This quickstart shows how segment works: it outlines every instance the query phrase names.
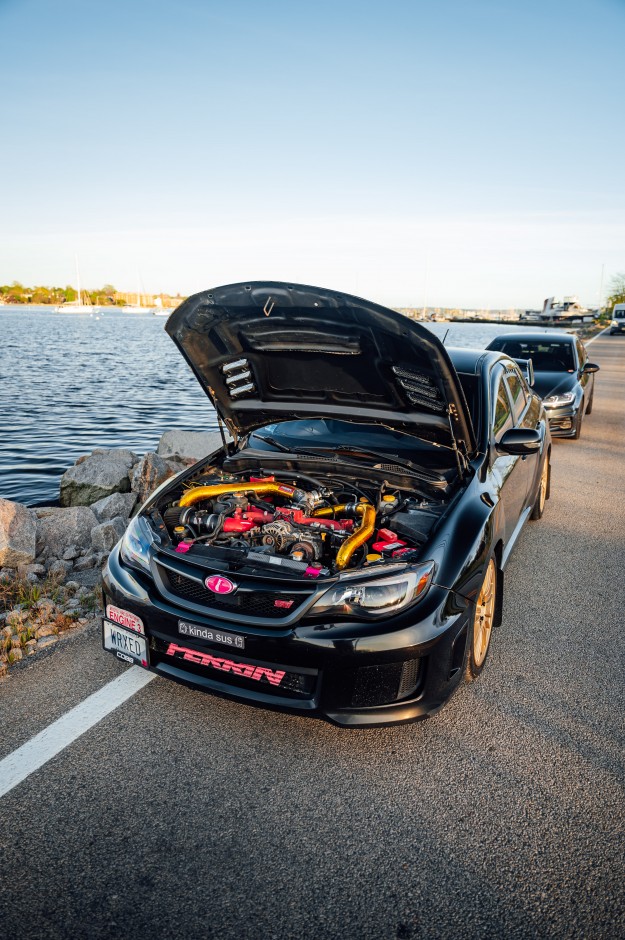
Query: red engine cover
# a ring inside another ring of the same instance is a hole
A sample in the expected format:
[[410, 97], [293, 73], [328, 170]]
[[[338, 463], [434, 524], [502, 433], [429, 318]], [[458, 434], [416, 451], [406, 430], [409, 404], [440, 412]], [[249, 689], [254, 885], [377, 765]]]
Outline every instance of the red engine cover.
[[320, 517], [305, 517], [303, 510], [284, 508], [279, 508], [276, 514], [289, 519], [294, 523], [302, 525], [320, 525], [339, 530], [351, 530], [354, 525], [354, 521], [350, 519], [343, 519], [339, 520]]
[[407, 543], [397, 538], [396, 533], [388, 529], [382, 528], [378, 530], [377, 537], [377, 541], [373, 543], [372, 547], [375, 552], [393, 551], [401, 548], [407, 545]]

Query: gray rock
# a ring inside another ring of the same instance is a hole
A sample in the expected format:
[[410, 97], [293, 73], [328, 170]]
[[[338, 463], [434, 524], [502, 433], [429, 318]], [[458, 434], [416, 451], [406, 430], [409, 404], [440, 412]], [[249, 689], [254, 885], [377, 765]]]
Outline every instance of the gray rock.
[[25, 577], [25, 580], [29, 582], [30, 583], [34, 584], [38, 583], [39, 579], [38, 575], [36, 573], [32, 572], [28, 572]]
[[190, 457], [186, 458], [180, 457], [165, 458], [165, 461], [171, 472], [172, 476], [176, 475], [195, 463], [195, 459]]
[[160, 439], [157, 451], [158, 455], [165, 458], [175, 456], [192, 458], [196, 461], [208, 456], [222, 446], [221, 435], [217, 432], [191, 432], [174, 430], [165, 432]]
[[96, 554], [91, 553], [78, 559], [74, 566], [74, 572], [80, 572], [94, 567], [96, 563]]
[[128, 519], [137, 500], [136, 494], [132, 492], [128, 493], [120, 493], [118, 492], [102, 499], [91, 505], [90, 507], [95, 514], [99, 522], [103, 522], [118, 516]]
[[77, 557], [80, 555], [80, 551], [76, 545], [72, 545], [64, 552], [62, 556], [64, 560], [69, 560], [73, 561]]
[[82, 589], [81, 585], [78, 581], [70, 580], [65, 583], [65, 587], [66, 591], [73, 591], [77, 592]]
[[55, 624], [50, 622], [45, 624], [38, 628], [35, 632], [35, 636], [37, 639], [46, 638], [57, 634], [57, 628]]
[[36, 555], [36, 518], [34, 512], [22, 504], [0, 498], [0, 566], [12, 567], [33, 562]]
[[17, 572], [15, 568], [5, 567], [0, 570], [0, 581], [11, 581], [17, 576]]
[[51, 646], [57, 643], [59, 638], [57, 635], [48, 635], [50, 636], [42, 637], [37, 643], [37, 650], [43, 649]]
[[49, 618], [54, 614], [57, 605], [49, 598], [42, 598], [37, 604], [37, 611], [39, 616]]
[[42, 564], [30, 564], [19, 568], [17, 573], [24, 577], [27, 577], [32, 574], [39, 576], [45, 575], [46, 567]]
[[93, 549], [97, 553], [109, 553], [114, 546], [123, 534], [126, 528], [126, 521], [120, 517], [116, 517], [94, 527], [91, 532], [91, 540]]
[[64, 579], [67, 574], [72, 568], [72, 562], [58, 559], [52, 563], [48, 569], [48, 575], [54, 578], [59, 578]]
[[28, 611], [21, 609], [20, 605], [7, 612], [6, 623], [14, 629], [17, 629], [25, 623], [28, 618]]
[[149, 452], [133, 468], [131, 479], [131, 486], [132, 492], [136, 493], [140, 504], [144, 502], [157, 486], [173, 475], [166, 461], [155, 453]]
[[130, 492], [129, 472], [136, 461], [136, 455], [127, 450], [111, 450], [97, 449], [89, 456], [79, 460], [74, 466], [69, 468], [61, 478], [60, 501], [62, 506], [88, 506], [116, 492]]
[[37, 524], [37, 546], [48, 547], [48, 558], [62, 558], [67, 550], [75, 546], [77, 550], [77, 555], [83, 554], [91, 545], [91, 531], [97, 523], [97, 519], [91, 509], [85, 506], [77, 506], [69, 508], [48, 508], [35, 510], [38, 519]]

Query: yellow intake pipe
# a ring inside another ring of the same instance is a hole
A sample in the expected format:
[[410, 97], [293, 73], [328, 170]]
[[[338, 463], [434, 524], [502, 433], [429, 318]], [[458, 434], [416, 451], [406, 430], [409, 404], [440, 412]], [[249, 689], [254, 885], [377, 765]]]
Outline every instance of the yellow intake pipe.
[[253, 492], [258, 495], [269, 494], [280, 494], [292, 498], [300, 492], [298, 488], [285, 484], [274, 482], [243, 482], [239, 483], [219, 484], [193, 487], [187, 490], [179, 500], [180, 507], [184, 508], [204, 499], [212, 499], [219, 496], [241, 493]]
[[[349, 536], [339, 549], [336, 556], [336, 566], [338, 570], [344, 569], [348, 564], [355, 551], [366, 542], [367, 542], [374, 532], [375, 527], [376, 513], [375, 509], [371, 504], [359, 503], [355, 507], [355, 512], [362, 517], [361, 524], [351, 536]], [[337, 509], [341, 507], [333, 507]]]

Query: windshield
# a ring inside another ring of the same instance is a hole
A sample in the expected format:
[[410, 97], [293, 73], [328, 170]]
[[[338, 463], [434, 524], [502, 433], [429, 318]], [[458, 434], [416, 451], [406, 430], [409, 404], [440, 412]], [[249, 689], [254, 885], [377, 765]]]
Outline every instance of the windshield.
[[356, 423], [332, 419], [321, 418], [315, 419], [285, 421], [268, 425], [249, 434], [248, 446], [256, 449], [271, 450], [276, 449], [268, 439], [294, 451], [321, 448], [333, 449], [342, 447], [357, 448], [365, 451], [370, 450], [418, 461], [422, 465], [434, 468], [450, 466], [455, 460], [452, 451], [416, 437], [380, 425]]
[[499, 350], [513, 359], [532, 359], [534, 372], [575, 372], [575, 365], [572, 342], [565, 341], [535, 340], [525, 340], [517, 338], [501, 338], [491, 343], [489, 348]]

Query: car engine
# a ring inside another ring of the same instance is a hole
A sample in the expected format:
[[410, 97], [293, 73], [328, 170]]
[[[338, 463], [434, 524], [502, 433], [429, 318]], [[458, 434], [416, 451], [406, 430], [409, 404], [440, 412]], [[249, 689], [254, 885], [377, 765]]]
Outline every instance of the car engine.
[[369, 490], [369, 495], [347, 483], [336, 486], [319, 485], [316, 489], [307, 488], [311, 478], [299, 479], [295, 471], [286, 483], [274, 476], [256, 477], [247, 473], [240, 478], [221, 472], [209, 472], [194, 480], [158, 508], [175, 552], [183, 554], [201, 549], [205, 558], [210, 548], [235, 549], [251, 561], [281, 567], [306, 578], [320, 578], [346, 569], [402, 561], [416, 561], [432, 527], [441, 514], [441, 505], [406, 494], [385, 484]]

